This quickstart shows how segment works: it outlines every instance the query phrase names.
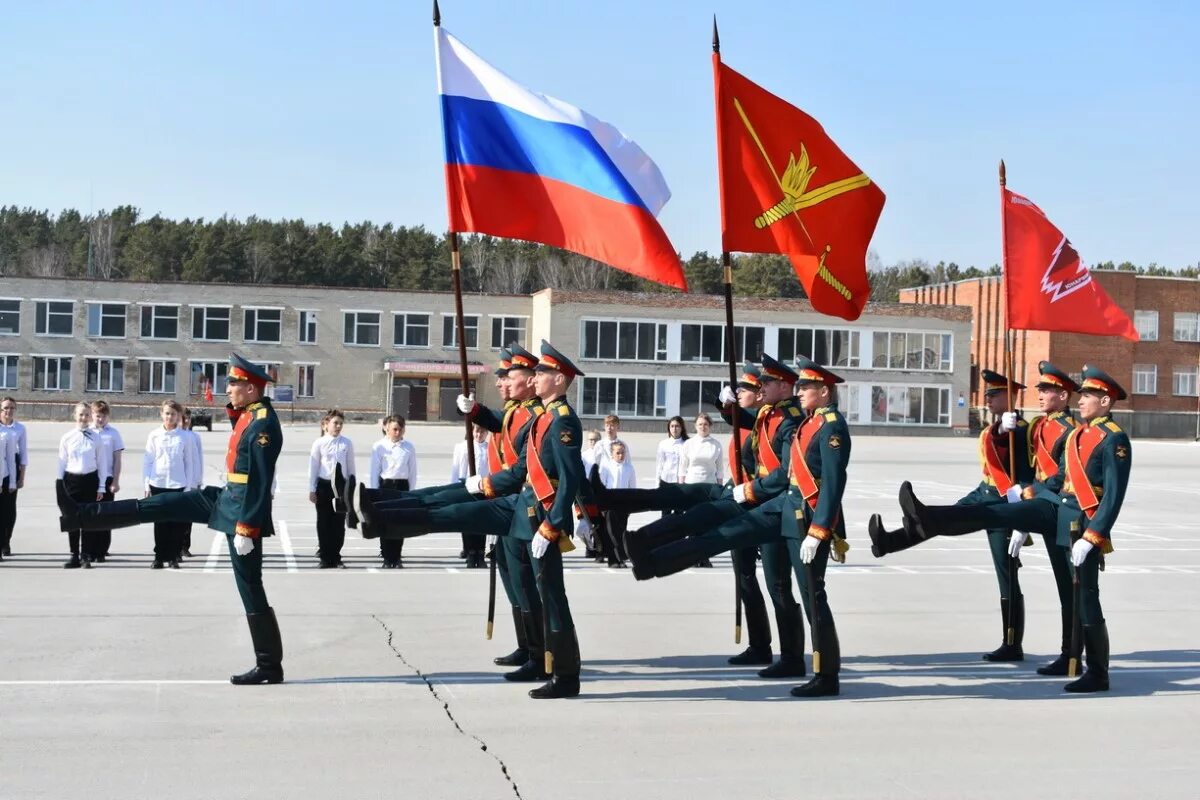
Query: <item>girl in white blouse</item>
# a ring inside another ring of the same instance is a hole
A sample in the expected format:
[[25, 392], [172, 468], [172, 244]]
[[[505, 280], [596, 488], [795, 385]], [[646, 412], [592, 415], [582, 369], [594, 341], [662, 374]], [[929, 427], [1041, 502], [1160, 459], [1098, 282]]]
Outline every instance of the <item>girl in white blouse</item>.
[[[669, 420], [667, 426], [668, 437], [659, 442], [656, 454], [656, 475], [659, 485], [679, 483], [681, 474], [680, 465], [680, 456], [682, 449], [688, 439], [683, 418], [677, 415]], [[675, 513], [671, 511], [663, 511], [664, 516]]]
[[711, 417], [705, 413], [700, 413], [694, 421], [696, 436], [688, 439], [681, 449], [679, 465], [679, 482], [691, 484], [698, 483], [713, 483], [720, 484], [724, 482], [725, 455], [720, 442], [710, 435], [712, 424]]
[[[162, 403], [160, 414], [162, 425], [151, 431], [147, 438], [143, 462], [143, 476], [145, 496], [186, 491], [196, 486], [198, 469], [190, 437], [181, 427], [182, 406], [173, 399]], [[154, 558], [151, 569], [160, 569], [167, 564], [173, 569], [179, 569], [184, 534], [188, 526], [186, 522], [155, 522], [154, 527]]]
[[[101, 437], [87, 429], [92, 415], [88, 404], [80, 402], [74, 406], [75, 427], [62, 436], [59, 446], [57, 476], [72, 499], [80, 503], [98, 502], [104, 498], [103, 488], [110, 476], [111, 458]], [[80, 544], [81, 530], [72, 530], [67, 532], [71, 556], [63, 568], [91, 567], [91, 558], [80, 559]]]
[[[415, 449], [411, 442], [404, 440], [406, 421], [402, 415], [391, 415], [383, 420], [384, 436], [373, 444], [369, 471], [366, 484], [368, 489], [391, 489], [407, 491], [417, 488], [417, 461]], [[380, 539], [380, 554], [383, 560], [383, 569], [403, 568], [402, 555], [404, 539]]]
[[345, 417], [340, 410], [334, 409], [327, 412], [321, 423], [322, 435], [313, 443], [310, 453], [308, 482], [310, 502], [316, 506], [318, 545], [318, 556], [320, 560], [320, 568], [345, 568], [340, 552], [344, 544], [346, 515], [345, 511], [339, 512], [335, 506], [335, 496], [332, 483], [337, 465], [341, 466], [342, 474], [345, 479], [356, 475], [353, 445], [348, 438], [341, 435]]

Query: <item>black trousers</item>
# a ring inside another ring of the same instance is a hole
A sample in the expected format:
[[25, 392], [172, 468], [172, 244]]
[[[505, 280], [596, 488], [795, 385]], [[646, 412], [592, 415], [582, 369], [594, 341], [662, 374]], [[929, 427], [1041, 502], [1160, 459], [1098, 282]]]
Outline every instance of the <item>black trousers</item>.
[[602, 552], [610, 565], [628, 560], [624, 545], [624, 536], [627, 529], [629, 514], [623, 512], [607, 511], [602, 514], [604, 521], [604, 536], [602, 540]]
[[15, 473], [9, 475], [3, 482], [4, 491], [0, 491], [0, 547], [9, 546], [16, 521], [16, 511], [17, 491], [7, 491], [11, 487], [15, 487], [17, 480]]
[[[82, 531], [81, 542], [81, 553], [92, 558], [107, 556], [111, 543], [111, 531], [102, 529], [90, 529]], [[111, 491], [112, 479], [111, 476], [105, 483], [103, 501], [108, 502], [113, 500], [114, 496]]]
[[334, 511], [334, 495], [331, 481], [318, 478], [316, 492], [317, 497], [316, 508], [318, 545], [320, 552], [320, 559], [323, 564], [341, 564], [341, 552], [344, 545], [346, 514]]
[[[99, 487], [98, 471], [84, 474], [65, 473], [63, 479], [65, 488], [69, 496], [78, 503], [95, 503]], [[72, 530], [67, 532], [70, 552], [74, 556], [80, 556], [81, 530]]]
[[[680, 512], [679, 510], [671, 509], [664, 509], [661, 513], [662, 516], [669, 516]], [[679, 482], [670, 482], [664, 481], [660, 478], [658, 482], [658, 485], [660, 489], [666, 486], [672, 485]]]
[[[380, 554], [384, 561], [395, 561], [401, 558], [404, 543], [404, 539], [384, 539], [380, 538]], [[410, 485], [408, 479], [380, 479], [379, 488], [391, 490], [410, 491]]]
[[[179, 559], [182, 547], [182, 535], [188, 523], [173, 520], [154, 522], [154, 560], [167, 562]], [[152, 497], [162, 494], [182, 493], [184, 488], [164, 488], [150, 485], [150, 493]]]

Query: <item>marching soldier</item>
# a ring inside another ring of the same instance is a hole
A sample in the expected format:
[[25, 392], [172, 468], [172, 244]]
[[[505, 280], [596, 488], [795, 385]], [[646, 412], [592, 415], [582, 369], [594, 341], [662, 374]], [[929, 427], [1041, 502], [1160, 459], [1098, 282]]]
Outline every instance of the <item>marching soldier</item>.
[[[985, 401], [995, 420], [981, 432], [978, 446], [983, 478], [978, 486], [956, 502], [966, 518], [974, 507], [1020, 501], [1021, 485], [1028, 485], [1034, 477], [1030, 457], [1028, 424], [1009, 408], [1009, 394], [1026, 387], [987, 368], [980, 373], [985, 385]], [[983, 660], [994, 662], [1020, 661], [1024, 659], [1022, 643], [1025, 623], [1024, 598], [1020, 591], [1017, 559], [1009, 555], [1009, 544], [1015, 532], [1008, 528], [989, 528], [987, 532], [989, 547], [999, 587], [1003, 638], [998, 648], [982, 656]], [[878, 515], [874, 515], [867, 526], [873, 545], [872, 549], [877, 557], [904, 547], [888, 547], [888, 542], [907, 541], [909, 547], [921, 537], [907, 522], [904, 531], [886, 532]], [[906, 482], [901, 495], [912, 489]]]
[[256, 656], [256, 664], [250, 671], [230, 677], [233, 684], [242, 685], [283, 682], [282, 643], [275, 615], [268, 602], [262, 580], [262, 538], [273, 534], [271, 486], [282, 443], [281, 425], [269, 399], [264, 395], [266, 383], [273, 380], [266, 372], [235, 353], [231, 355], [227, 384], [230, 418], [236, 422], [226, 452], [226, 486], [158, 495], [140, 500], [76, 504], [59, 482], [57, 490], [61, 529], [116, 529], [148, 522], [177, 521], [203, 523], [226, 534], [236, 584], [246, 612]]

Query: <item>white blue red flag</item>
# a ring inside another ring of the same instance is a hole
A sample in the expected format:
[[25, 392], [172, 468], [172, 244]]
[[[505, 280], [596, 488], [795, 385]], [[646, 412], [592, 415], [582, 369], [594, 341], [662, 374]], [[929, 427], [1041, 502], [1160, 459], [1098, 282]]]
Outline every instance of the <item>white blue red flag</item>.
[[610, 125], [569, 104], [528, 89], [490, 65], [441, 27], [434, 29], [444, 136], [450, 229], [539, 242], [574, 252], [655, 282], [686, 289], [681, 261], [655, 217], [670, 197], [669, 190], [656, 164], [630, 139]]

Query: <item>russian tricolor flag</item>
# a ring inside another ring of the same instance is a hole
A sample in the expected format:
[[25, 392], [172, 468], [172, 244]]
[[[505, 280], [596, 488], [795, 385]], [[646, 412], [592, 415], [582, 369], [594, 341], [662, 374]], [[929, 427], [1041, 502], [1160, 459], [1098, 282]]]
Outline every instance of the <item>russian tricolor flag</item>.
[[538, 242], [575, 252], [653, 281], [686, 290], [686, 282], [678, 254], [655, 218], [671, 195], [656, 164], [633, 142], [614, 127], [573, 106], [520, 85], [483, 60], [441, 27], [435, 28], [435, 40], [445, 142], [447, 190], [451, 229]]

